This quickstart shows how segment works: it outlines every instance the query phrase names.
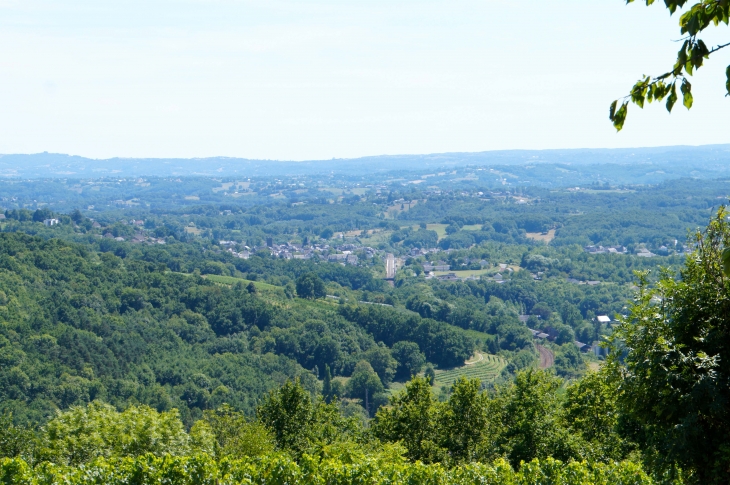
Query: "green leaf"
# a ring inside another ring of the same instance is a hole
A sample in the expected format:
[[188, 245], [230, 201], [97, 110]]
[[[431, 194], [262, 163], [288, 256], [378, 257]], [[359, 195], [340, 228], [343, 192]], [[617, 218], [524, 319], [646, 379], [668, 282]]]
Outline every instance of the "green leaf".
[[727, 95], [730, 95], [730, 67], [729, 65], [726, 69], [726, 79], [727, 77], [726, 83], [726, 87]]
[[[617, 104], [617, 100], [615, 100], [611, 103], [609, 111], [609, 118], [612, 122], [613, 121], [615, 116]], [[729, 78], [730, 76], [730, 67], [728, 67]], [[730, 85], [730, 80], [729, 83]]]
[[672, 109], [678, 98], [676, 91], [676, 86], [673, 82], [670, 86], [670, 93], [667, 99], [666, 105], [666, 109], [671, 113]]
[[613, 119], [613, 125], [619, 132], [623, 127], [625, 120], [627, 114], [628, 102], [624, 102], [621, 106], [615, 113]]
[[683, 94], [683, 105], [688, 109], [692, 108], [693, 101], [693, 97], [691, 93], [691, 84], [685, 79], [684, 79], [681, 86], [681, 91]]

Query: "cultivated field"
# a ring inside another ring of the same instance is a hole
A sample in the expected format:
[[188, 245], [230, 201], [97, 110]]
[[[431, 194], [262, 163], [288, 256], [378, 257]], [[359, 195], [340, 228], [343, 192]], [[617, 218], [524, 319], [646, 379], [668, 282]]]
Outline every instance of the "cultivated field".
[[452, 385], [459, 377], [463, 376], [470, 379], [477, 378], [484, 382], [492, 381], [500, 373], [507, 363], [503, 358], [485, 353], [477, 352], [473, 358], [463, 366], [456, 368], [445, 370], [436, 370], [435, 387], [447, 387]]

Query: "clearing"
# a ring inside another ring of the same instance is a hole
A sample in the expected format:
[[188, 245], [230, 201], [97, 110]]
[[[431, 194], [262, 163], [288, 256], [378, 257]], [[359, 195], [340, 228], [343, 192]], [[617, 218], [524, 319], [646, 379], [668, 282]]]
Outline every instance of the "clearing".
[[543, 241], [549, 244], [555, 237], [555, 229], [551, 229], [546, 233], [526, 233], [526, 237], [535, 240]]
[[466, 225], [462, 226], [461, 230], [468, 231], [478, 231], [482, 230], [482, 224], [474, 224], [470, 225]]
[[427, 224], [427, 228], [428, 230], [432, 230], [436, 232], [439, 240], [447, 236], [445, 229], [449, 225], [445, 224]]
[[403, 201], [394, 203], [390, 206], [385, 209], [385, 214], [386, 218], [396, 219], [399, 212], [407, 212], [419, 202], [419, 199], [408, 201]]

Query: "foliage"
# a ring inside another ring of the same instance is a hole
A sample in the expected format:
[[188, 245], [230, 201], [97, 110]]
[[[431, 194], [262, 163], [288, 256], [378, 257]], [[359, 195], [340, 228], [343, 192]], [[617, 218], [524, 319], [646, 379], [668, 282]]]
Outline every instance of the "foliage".
[[614, 350], [610, 365], [618, 380], [618, 402], [620, 411], [634, 423], [631, 436], [644, 451], [647, 462], [658, 473], [677, 468], [689, 472], [694, 483], [726, 483], [730, 477], [727, 465], [730, 461], [730, 430], [726, 417], [730, 396], [730, 341], [727, 329], [730, 322], [730, 280], [723, 274], [722, 255], [724, 248], [730, 247], [730, 229], [725, 208], [721, 207], [705, 232], [695, 234], [695, 252], [689, 257], [677, 280], [666, 273], [653, 289], [647, 286], [646, 274], [640, 274], [640, 288], [628, 314], [613, 337]]
[[440, 446], [437, 430], [439, 423], [439, 411], [437, 403], [431, 392], [431, 384], [424, 378], [415, 377], [406, 386], [404, 391], [391, 398], [389, 406], [381, 408], [377, 413], [373, 429], [375, 436], [384, 441], [401, 442], [407, 451], [406, 456], [413, 461], [419, 460], [425, 463], [437, 462], [442, 458], [443, 452]]
[[[704, 61], [712, 54], [730, 45], [730, 43], [709, 47], [705, 43], [699, 36], [703, 31], [712, 25], [717, 26], [721, 23], [728, 24], [730, 13], [730, 6], [726, 1], [710, 0], [701, 0], [689, 6], [679, 19], [680, 32], [683, 41], [677, 55], [677, 59], [671, 70], [656, 77], [644, 76], [633, 86], [629, 94], [618, 108], [618, 100], [611, 104], [609, 117], [616, 129], [621, 130], [626, 118], [629, 101], [643, 109], [644, 102], [660, 101], [667, 97], [666, 108], [670, 113], [678, 99], [677, 88], [679, 82], [683, 105], [689, 110], [693, 104], [692, 87], [687, 77], [704, 65]], [[684, 8], [688, 0], [665, 0], [665, 4], [671, 15], [677, 10]], [[727, 69], [726, 91], [730, 95], [730, 65]], [[647, 6], [653, 4], [655, 0], [645, 0]], [[630, 4], [636, 0], [626, 0]]]
[[[268, 430], [260, 422], [248, 420], [242, 413], [234, 410], [231, 406], [225, 404], [216, 409], [204, 411], [203, 418], [195, 423], [190, 433], [194, 441], [199, 440], [196, 448], [205, 451], [217, 460], [227, 457], [252, 457], [270, 455], [274, 449], [274, 441]], [[206, 439], [209, 434], [213, 439]]]
[[584, 377], [570, 385], [566, 390], [565, 411], [565, 419], [571, 432], [581, 437], [583, 441], [581, 457], [590, 461], [608, 462], [612, 460], [618, 461], [627, 456], [636, 446], [621, 436], [621, 426], [619, 410], [617, 402], [618, 382], [606, 373], [589, 373]]
[[306, 298], [310, 299], [323, 298], [326, 294], [324, 283], [315, 273], [307, 273], [300, 276], [296, 281], [296, 287], [297, 295], [301, 298]]
[[227, 460], [217, 463], [205, 455], [186, 457], [155, 457], [150, 455], [133, 459], [99, 459], [87, 466], [77, 468], [51, 464], [33, 470], [20, 459], [5, 459], [0, 462], [0, 480], [4, 483], [21, 483], [31, 485], [51, 483], [66, 483], [72, 485], [95, 483], [175, 483], [182, 485], [243, 484], [260, 484], [281, 485], [295, 483], [305, 485], [325, 483], [340, 485], [363, 483], [382, 485], [395, 483], [424, 484], [448, 483], [455, 485], [482, 483], [501, 485], [548, 483], [555, 485], [576, 485], [588, 483], [599, 485], [619, 484], [626, 485], [652, 485], [652, 481], [636, 464], [628, 462], [606, 465], [575, 462], [567, 464], [553, 459], [529, 462], [516, 472], [502, 459], [490, 464], [470, 464], [450, 469], [435, 465], [401, 463], [386, 456], [363, 457], [357, 460], [317, 459], [308, 456], [298, 464], [285, 456], [272, 455], [258, 460]]
[[543, 459], [550, 456], [565, 460], [578, 457], [575, 447], [575, 439], [562, 424], [562, 411], [557, 392], [561, 384], [560, 380], [544, 372], [530, 369], [517, 374], [514, 383], [498, 389], [498, 393], [491, 404], [492, 420], [495, 424], [490, 433], [492, 443], [490, 452], [505, 456], [513, 466], [536, 459]]
[[392, 354], [397, 363], [396, 376], [406, 379], [418, 374], [423, 367], [426, 361], [425, 355], [421, 352], [418, 346], [415, 342], [403, 341], [395, 343], [392, 348]]
[[133, 406], [120, 413], [107, 404], [92, 402], [86, 407], [74, 407], [62, 413], [48, 423], [45, 428], [44, 447], [41, 451], [42, 458], [49, 461], [71, 465], [77, 465], [89, 462], [99, 457], [133, 457], [151, 453], [159, 455], [166, 454], [180, 456], [191, 453], [190, 441], [176, 410], [160, 413], [146, 406]]
[[369, 363], [365, 361], [361, 361], [356, 366], [351, 377], [348, 381], [346, 387], [346, 392], [348, 397], [360, 400], [368, 413], [371, 409], [370, 402], [376, 399], [378, 395], [383, 393], [384, 387], [380, 379]]
[[257, 416], [260, 421], [271, 433], [278, 449], [288, 451], [298, 458], [306, 452], [313, 453], [321, 452], [324, 447], [345, 439], [354, 440], [360, 432], [357, 420], [343, 417], [340, 413], [336, 403], [328, 404], [320, 398], [313, 400], [298, 380], [286, 382], [279, 390], [272, 390], [257, 409]]

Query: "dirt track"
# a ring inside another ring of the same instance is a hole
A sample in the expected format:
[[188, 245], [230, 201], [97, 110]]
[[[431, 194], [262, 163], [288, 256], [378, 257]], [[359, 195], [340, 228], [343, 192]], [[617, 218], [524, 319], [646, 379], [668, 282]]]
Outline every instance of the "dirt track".
[[535, 345], [540, 355], [540, 362], [539, 367], [542, 369], [546, 369], [554, 365], [554, 354], [549, 349], [545, 347], [540, 345]]
[[465, 362], [464, 365], [473, 365], [484, 360], [484, 355], [478, 352], [477, 352], [474, 354], [478, 355], [478, 358], [476, 360], [470, 361]]

